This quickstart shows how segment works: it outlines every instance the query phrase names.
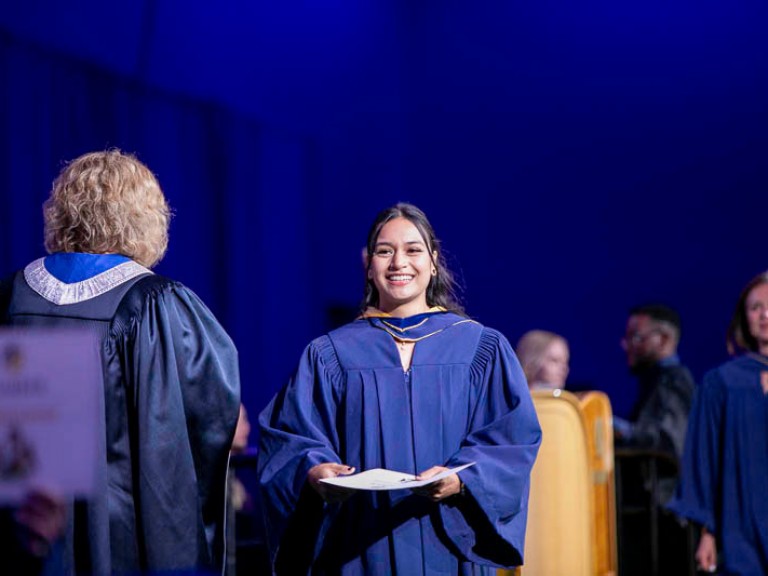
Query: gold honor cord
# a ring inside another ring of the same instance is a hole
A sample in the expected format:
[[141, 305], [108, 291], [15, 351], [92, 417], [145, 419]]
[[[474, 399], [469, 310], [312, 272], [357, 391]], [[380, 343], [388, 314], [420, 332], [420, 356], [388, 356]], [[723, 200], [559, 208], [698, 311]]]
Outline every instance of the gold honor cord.
[[380, 321], [388, 327], [401, 333], [403, 333], [407, 331], [421, 326], [426, 323], [430, 319], [427, 317], [420, 322], [411, 326], [401, 328], [390, 323], [383, 319]]
[[393, 332], [388, 329], [389, 325], [380, 327], [380, 328], [386, 332], [396, 340], [401, 342], [414, 343], [425, 339], [435, 335], [447, 329], [457, 325], [469, 322], [476, 323], [476, 321], [469, 319], [463, 319], [443, 328], [441, 328], [423, 336], [415, 338], [409, 338]]

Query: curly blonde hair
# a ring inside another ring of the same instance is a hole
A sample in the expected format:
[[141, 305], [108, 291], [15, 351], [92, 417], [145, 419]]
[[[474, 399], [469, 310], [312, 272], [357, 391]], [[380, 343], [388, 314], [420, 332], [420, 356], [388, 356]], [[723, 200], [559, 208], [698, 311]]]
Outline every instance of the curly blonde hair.
[[168, 230], [171, 212], [157, 180], [150, 170], [134, 156], [114, 149], [84, 154], [68, 164], [54, 181], [50, 196], [43, 206], [45, 225], [45, 246], [49, 253], [60, 252], [116, 253], [124, 255], [149, 268], [157, 264], [165, 254], [168, 243]]

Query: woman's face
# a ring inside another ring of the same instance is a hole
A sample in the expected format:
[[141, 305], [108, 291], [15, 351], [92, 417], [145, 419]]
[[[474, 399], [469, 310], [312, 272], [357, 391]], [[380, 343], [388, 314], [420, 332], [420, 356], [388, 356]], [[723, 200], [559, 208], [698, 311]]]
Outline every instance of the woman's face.
[[432, 260], [425, 242], [416, 226], [406, 218], [398, 217], [387, 222], [381, 229], [375, 244], [368, 273], [369, 279], [373, 282], [379, 293], [379, 309], [398, 317], [405, 317], [424, 312], [428, 310], [426, 291], [432, 276], [433, 267]]
[[562, 340], [556, 339], [551, 342], [543, 356], [539, 369], [533, 381], [548, 384], [560, 388], [564, 388], [569, 371], [569, 351], [567, 346]]
[[768, 348], [768, 284], [760, 284], [751, 290], [746, 300], [745, 305], [749, 331], [752, 336], [756, 339], [761, 352], [765, 352], [764, 348]]

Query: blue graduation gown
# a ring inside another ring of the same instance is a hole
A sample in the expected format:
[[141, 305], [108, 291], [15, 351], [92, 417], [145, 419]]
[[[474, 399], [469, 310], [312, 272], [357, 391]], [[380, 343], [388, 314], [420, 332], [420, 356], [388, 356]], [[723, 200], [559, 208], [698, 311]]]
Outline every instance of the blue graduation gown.
[[224, 558], [225, 493], [229, 451], [239, 411], [239, 377], [236, 348], [200, 298], [179, 283], [154, 274], [129, 259], [114, 255], [59, 254], [33, 262], [1, 288], [7, 305], [0, 313], [10, 325], [40, 327], [77, 327], [92, 330], [100, 341], [104, 378], [104, 409], [102, 459], [98, 464], [100, 484], [97, 494], [86, 502], [77, 502], [70, 511], [64, 549], [65, 574], [155, 573], [170, 570], [222, 570]]
[[[407, 334], [416, 342], [410, 370], [404, 373], [395, 343], [382, 318], [362, 318], [313, 341], [306, 349], [294, 377], [260, 415], [261, 445], [258, 463], [269, 539], [279, 574], [421, 574], [428, 575], [495, 574], [495, 568], [521, 565], [526, 523], [530, 472], [540, 444], [541, 432], [522, 370], [507, 340], [500, 333], [452, 313], [433, 314]], [[459, 473], [467, 493], [436, 503], [407, 491], [375, 492], [359, 491], [342, 504], [325, 504], [305, 482], [308, 469], [323, 462], [345, 463], [361, 471], [379, 467], [416, 474], [436, 465], [452, 467], [471, 462], [477, 464]]]
[[761, 386], [761, 373], [768, 372], [768, 365], [749, 355], [745, 355], [728, 362], [708, 373], [696, 393], [689, 421], [681, 478], [677, 494], [670, 507], [676, 513], [706, 526], [715, 536], [722, 553], [722, 565], [727, 573], [750, 575], [768, 574], [768, 498], [765, 491], [768, 486], [768, 399]]

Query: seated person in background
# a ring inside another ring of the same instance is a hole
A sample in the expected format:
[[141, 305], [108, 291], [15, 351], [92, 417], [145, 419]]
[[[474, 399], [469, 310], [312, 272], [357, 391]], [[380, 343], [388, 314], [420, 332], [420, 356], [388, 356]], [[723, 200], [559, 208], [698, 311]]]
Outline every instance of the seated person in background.
[[694, 390], [694, 382], [690, 371], [681, 364], [677, 351], [681, 333], [681, 323], [677, 312], [663, 305], [652, 304], [638, 307], [631, 310], [622, 344], [626, 353], [628, 368], [639, 380], [639, 394], [628, 421], [614, 417], [614, 433], [617, 445], [653, 449], [669, 453], [679, 460], [682, 454], [689, 410], [691, 406]]
[[516, 348], [516, 353], [524, 371], [530, 389], [564, 389], [569, 372], [569, 347], [566, 339], [557, 334], [542, 330], [531, 330], [523, 335], [518, 342]]

